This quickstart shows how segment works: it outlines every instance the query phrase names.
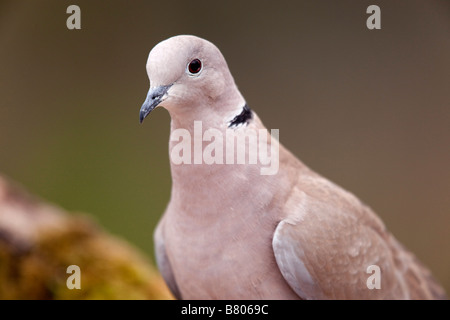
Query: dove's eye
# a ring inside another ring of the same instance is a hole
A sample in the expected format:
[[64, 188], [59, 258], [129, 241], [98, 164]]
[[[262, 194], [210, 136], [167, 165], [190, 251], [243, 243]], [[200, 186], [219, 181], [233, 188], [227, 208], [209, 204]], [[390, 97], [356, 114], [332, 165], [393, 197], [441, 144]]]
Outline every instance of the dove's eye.
[[194, 75], [199, 73], [200, 72], [202, 68], [202, 64], [201, 60], [197, 59], [194, 59], [189, 63], [188, 68], [189, 73]]

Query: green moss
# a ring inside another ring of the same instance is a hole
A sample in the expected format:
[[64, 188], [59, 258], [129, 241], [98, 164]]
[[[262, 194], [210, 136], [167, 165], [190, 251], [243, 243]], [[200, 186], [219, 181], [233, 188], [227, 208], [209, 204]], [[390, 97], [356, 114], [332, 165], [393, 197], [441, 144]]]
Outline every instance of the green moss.
[[[0, 240], [0, 299], [172, 299], [161, 277], [150, 263], [130, 245], [105, 233], [85, 217], [69, 217], [64, 225], [41, 232], [35, 244], [31, 248], [27, 248], [20, 252], [12, 252], [10, 247]], [[81, 289], [68, 289], [66, 285], [67, 278], [72, 274], [65, 273], [69, 265], [76, 265], [80, 267], [81, 273]]]

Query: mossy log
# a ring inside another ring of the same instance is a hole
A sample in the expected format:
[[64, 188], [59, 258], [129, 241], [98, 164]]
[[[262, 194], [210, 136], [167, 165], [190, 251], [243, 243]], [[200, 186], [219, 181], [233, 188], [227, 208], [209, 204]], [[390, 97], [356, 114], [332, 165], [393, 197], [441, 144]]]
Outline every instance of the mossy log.
[[[126, 242], [104, 231], [88, 217], [80, 214], [70, 214], [57, 207], [41, 202], [0, 176], [0, 299], [173, 299], [158, 272], [143, 254]], [[80, 289], [74, 288], [70, 289], [67, 283], [71, 273], [67, 268], [73, 264], [79, 267], [79, 279]]]

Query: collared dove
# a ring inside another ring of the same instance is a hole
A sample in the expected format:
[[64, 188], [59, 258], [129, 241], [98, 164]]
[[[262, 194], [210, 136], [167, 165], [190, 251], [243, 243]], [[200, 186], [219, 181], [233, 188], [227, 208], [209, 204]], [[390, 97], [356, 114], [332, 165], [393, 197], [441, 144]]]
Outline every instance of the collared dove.
[[[260, 147], [279, 150], [277, 174], [261, 174], [261, 162], [237, 164], [195, 162], [190, 155], [184, 163], [171, 161], [172, 185], [170, 202], [156, 229], [154, 236], [157, 264], [171, 291], [178, 299], [434, 299], [445, 298], [445, 292], [433, 278], [430, 272], [387, 231], [383, 223], [372, 210], [352, 194], [311, 170], [269, 135]], [[140, 122], [156, 107], [162, 106], [169, 111], [171, 118], [171, 135], [169, 151], [179, 148], [180, 134], [173, 138], [175, 132], [188, 133], [192, 138], [184, 152], [196, 150], [205, 137], [196, 133], [196, 121], [202, 124], [202, 133], [211, 128], [225, 136], [230, 129], [236, 136], [246, 136], [251, 131], [267, 130], [256, 114], [248, 106], [236, 85], [223, 56], [216, 46], [206, 40], [193, 36], [182, 35], [173, 37], [159, 43], [150, 52], [146, 66], [150, 82], [150, 89], [140, 112]], [[205, 151], [207, 144], [202, 143], [199, 152]], [[247, 147], [246, 156], [251, 156]]]

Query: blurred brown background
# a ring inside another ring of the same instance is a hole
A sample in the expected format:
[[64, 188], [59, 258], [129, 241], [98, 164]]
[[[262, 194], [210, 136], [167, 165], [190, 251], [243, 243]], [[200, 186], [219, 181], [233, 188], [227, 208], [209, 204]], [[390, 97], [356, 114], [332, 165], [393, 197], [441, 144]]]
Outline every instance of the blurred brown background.
[[[270, 128], [280, 128], [280, 141], [313, 169], [356, 194], [378, 213], [392, 232], [427, 265], [450, 293], [450, 1], [275, 1], [222, 1], [48, 1], [23, 0], [19, 1], [0, 1], [0, 172], [19, 182], [32, 192], [71, 211], [89, 212], [110, 231], [123, 237], [153, 256], [152, 232], [169, 199], [171, 182], [167, 149], [170, 119], [166, 111], [159, 109], [141, 126], [138, 121], [139, 109], [149, 89], [145, 65], [149, 50], [162, 39], [179, 34], [195, 34], [214, 42], [224, 54], [239, 87], [249, 104]], [[370, 31], [366, 27], [366, 8], [372, 4], [380, 5], [382, 29]], [[68, 30], [66, 8], [73, 3], [81, 7], [81, 30]]]

